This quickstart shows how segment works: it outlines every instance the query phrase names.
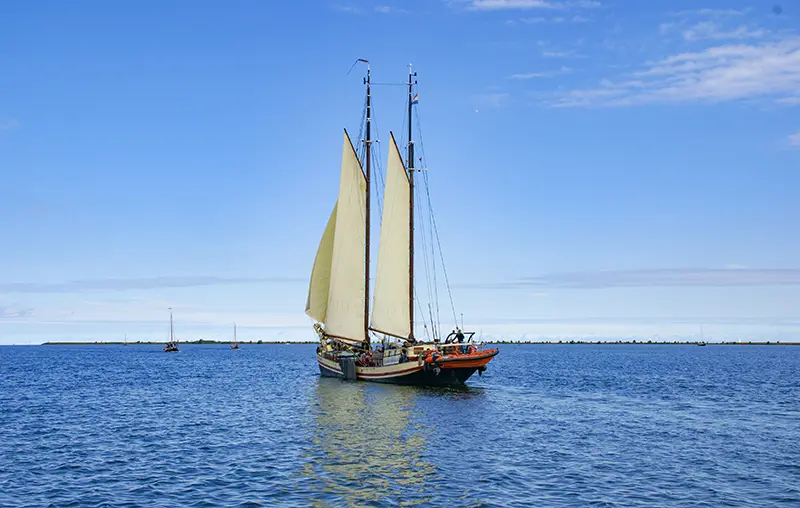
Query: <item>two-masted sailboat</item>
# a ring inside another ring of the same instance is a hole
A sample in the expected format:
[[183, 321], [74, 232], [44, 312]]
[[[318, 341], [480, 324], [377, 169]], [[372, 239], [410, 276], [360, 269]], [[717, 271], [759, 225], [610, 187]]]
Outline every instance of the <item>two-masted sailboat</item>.
[[[461, 386], [477, 370], [480, 375], [497, 352], [496, 348], [486, 349], [472, 341], [475, 332], [464, 333], [457, 327], [443, 341], [432, 321], [431, 327], [425, 326], [427, 337], [415, 337], [414, 219], [415, 215], [414, 191], [415, 187], [414, 144], [412, 140], [412, 111], [416, 103], [414, 75], [409, 65], [408, 98], [408, 149], [405, 164], [394, 137], [391, 133], [385, 184], [373, 304], [370, 312], [370, 219], [371, 201], [370, 182], [372, 170], [371, 155], [371, 92], [369, 63], [367, 62], [364, 155], [361, 161], [345, 129], [338, 197], [323, 234], [313, 266], [305, 312], [316, 321], [314, 327], [321, 341], [316, 353], [321, 375], [386, 383], [443, 386]], [[372, 348], [373, 336], [378, 347]]]

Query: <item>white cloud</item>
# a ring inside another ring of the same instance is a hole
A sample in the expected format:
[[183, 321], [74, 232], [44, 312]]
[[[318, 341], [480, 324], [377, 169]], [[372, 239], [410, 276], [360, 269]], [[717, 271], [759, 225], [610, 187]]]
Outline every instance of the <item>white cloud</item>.
[[695, 16], [718, 17], [740, 16], [746, 14], [750, 9], [737, 10], [735, 9], [718, 9], [702, 8], [704, 9], [686, 10], [676, 12], [672, 15], [681, 16]]
[[27, 308], [22, 308], [2, 306], [0, 304], [0, 319], [11, 319], [22, 318], [30, 315], [33, 313], [33, 309]]
[[570, 1], [540, 0], [468, 0], [465, 2], [449, 2], [453, 5], [461, 5], [466, 4], [466, 9], [476, 11], [520, 10], [529, 9], [555, 9], [578, 8], [595, 8], [603, 6], [600, 2], [589, 0], [574, 0]]
[[665, 23], [661, 23], [659, 26], [659, 31], [662, 35], [666, 34], [670, 31], [675, 27], [675, 23], [667, 22]]
[[335, 5], [334, 4], [333, 9], [342, 12], [353, 14], [359, 14], [363, 11], [362, 10], [356, 7], [344, 5]]
[[387, 5], [377, 5], [374, 10], [379, 13], [386, 14], [404, 14], [409, 12], [407, 10]]
[[797, 132], [797, 133], [790, 135], [787, 139], [791, 147], [800, 147], [800, 132]]
[[570, 73], [574, 70], [568, 67], [563, 66], [558, 69], [547, 71], [540, 72], [520, 73], [509, 76], [509, 79], [526, 80], [528, 79], [553, 77], [559, 75]]
[[558, 51], [552, 50], [547, 50], [542, 52], [542, 57], [549, 58], [584, 58], [584, 56], [580, 54], [573, 50]]
[[714, 46], [701, 51], [676, 54], [655, 62], [645, 62], [637, 72], [616, 78], [601, 80], [598, 87], [554, 93], [548, 103], [553, 106], [568, 107], [593, 106], [623, 106], [656, 103], [699, 102], [718, 102], [751, 99], [763, 99], [785, 104], [797, 104], [800, 87], [800, 37], [793, 36], [758, 44], [741, 44]]
[[724, 30], [716, 23], [707, 21], [698, 23], [688, 28], [682, 32], [683, 38], [687, 41], [695, 41], [709, 39], [709, 40], [744, 39], [762, 38], [769, 33], [766, 29], [751, 29], [744, 25], [741, 25], [731, 30]]
[[570, 18], [562, 17], [561, 16], [557, 17], [548, 18], [542, 17], [536, 17], [520, 18], [520, 22], [527, 24], [538, 24], [549, 23], [558, 24], [568, 22], [577, 23], [581, 23], [590, 21], [589, 18], [577, 15]]

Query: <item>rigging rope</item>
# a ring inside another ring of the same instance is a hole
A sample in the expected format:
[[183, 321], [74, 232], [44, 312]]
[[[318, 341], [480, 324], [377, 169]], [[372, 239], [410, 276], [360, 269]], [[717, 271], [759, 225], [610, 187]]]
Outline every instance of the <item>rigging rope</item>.
[[[380, 140], [370, 140], [377, 153], [371, 155], [372, 169], [374, 169], [371, 176], [376, 176], [375, 183], [376, 192], [374, 194], [376, 197], [379, 215], [382, 216], [382, 195], [380, 190], [384, 188], [384, 176], [383, 169], [380, 163], [381, 155], [377, 146], [380, 146]], [[366, 163], [366, 143], [364, 139], [365, 135], [366, 119], [367, 98], [365, 97], [363, 110], [361, 116], [357, 153], [359, 159], [364, 167]], [[371, 107], [371, 122], [375, 124], [375, 131], [379, 132], [377, 128], [377, 123], [374, 103]]]
[[[439, 252], [440, 261], [442, 268], [451, 308], [453, 315], [454, 323], [458, 324], [457, 315], [455, 309], [454, 302], [445, 263], [440, 239], [430, 196], [430, 189], [427, 172], [426, 170], [424, 173], [425, 187], [428, 209], [434, 235]], [[419, 109], [417, 109], [417, 127], [419, 134], [419, 144], [422, 157], [422, 160], [427, 161], [425, 153], [421, 126]]]
[[[425, 223], [425, 215], [420, 215], [418, 223], [420, 231], [420, 237], [423, 255], [423, 262], [426, 279], [426, 285], [428, 301], [433, 302], [432, 282], [430, 260], [428, 254], [428, 250], [426, 242]], [[429, 311], [432, 328], [435, 330], [434, 324], [436, 320], [431, 306], [429, 305]], [[415, 199], [420, 203], [422, 202], [421, 198], [422, 196], [418, 186], [415, 186]], [[431, 248], [434, 246], [431, 243]]]

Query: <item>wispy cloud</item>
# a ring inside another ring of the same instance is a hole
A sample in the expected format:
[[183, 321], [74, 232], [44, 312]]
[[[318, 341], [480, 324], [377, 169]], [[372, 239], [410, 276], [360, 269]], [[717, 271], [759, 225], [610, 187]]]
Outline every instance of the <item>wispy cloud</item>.
[[787, 140], [790, 146], [800, 148], [800, 132], [798, 132], [789, 136], [788, 136]]
[[565, 66], [563, 66], [558, 69], [547, 71], [539, 72], [519, 73], [509, 76], [509, 79], [525, 80], [529, 79], [542, 78], [547, 78], [570, 73], [574, 70]]
[[800, 269], [753, 269], [736, 267], [721, 269], [665, 269], [588, 271], [547, 274], [535, 277], [529, 277], [506, 283], [482, 285], [486, 288], [505, 289], [546, 288], [572, 288], [591, 289], [625, 287], [648, 287], [671, 286], [691, 287], [710, 286], [756, 286], [779, 285], [800, 285]]
[[375, 12], [386, 14], [406, 14], [410, 11], [403, 9], [399, 8], [388, 5], [378, 5], [374, 7]]
[[676, 16], [695, 16], [714, 17], [718, 17], [741, 16], [749, 12], [749, 9], [743, 9], [739, 10], [735, 9], [721, 9], [701, 8], [703, 9], [688, 10], [684, 10], [671, 13]]
[[352, 6], [348, 5], [333, 5], [332, 8], [337, 11], [353, 14], [359, 14], [363, 12], [363, 10], [357, 7]]
[[751, 23], [741, 21], [748, 10], [720, 9], [699, 9], [697, 10], [686, 10], [673, 13], [673, 20], [659, 24], [659, 32], [663, 35], [668, 35], [672, 33], [679, 33], [683, 40], [694, 43], [706, 40], [743, 40], [763, 38], [769, 36], [771, 31], [751, 24], [756, 19], [751, 19]]
[[[401, 8], [386, 4], [380, 4], [374, 6], [370, 11], [382, 14], [406, 14], [410, 11]], [[364, 8], [351, 5], [342, 5], [339, 4], [331, 6], [334, 10], [350, 14], [363, 14], [369, 11]]]
[[567, 107], [596, 106], [625, 106], [658, 103], [699, 102], [718, 102], [748, 99], [766, 99], [785, 104], [795, 104], [800, 88], [800, 37], [791, 36], [758, 44], [737, 44], [710, 47], [702, 51], [681, 53], [653, 62], [646, 62], [634, 73], [614, 79], [602, 79], [598, 87], [554, 93], [547, 102], [552, 106]]
[[[534, 17], [520, 18], [519, 21], [525, 24], [541, 24], [546, 23], [557, 24], [570, 22], [575, 23], [582, 23], [590, 21], [587, 17], [576, 15], [571, 17], [565, 17], [561, 16], [545, 18], [547, 17]], [[512, 25], [515, 22], [511, 21]]]
[[556, 50], [546, 50], [541, 53], [543, 58], [585, 58], [585, 56], [581, 54], [574, 50], [564, 50], [560, 51]]
[[0, 319], [10, 319], [23, 317], [31, 315], [33, 313], [33, 309], [27, 308], [17, 308], [2, 306], [0, 306]]
[[706, 21], [698, 23], [688, 28], [681, 33], [685, 40], [690, 42], [702, 40], [731, 40], [754, 39], [765, 37], [769, 32], [763, 29], [752, 29], [744, 25], [741, 25], [733, 29], [725, 30], [718, 23]]
[[466, 10], [479, 11], [523, 10], [530, 9], [556, 9], [579, 8], [597, 8], [602, 6], [601, 2], [589, 0], [567, 0], [563, 1], [551, 0], [454, 0], [449, 2], [451, 6], [463, 6]]
[[16, 119], [12, 118], [6, 120], [0, 121], [0, 131], [7, 131], [14, 130], [20, 127], [20, 123]]
[[80, 280], [57, 283], [28, 283], [22, 282], [0, 283], [0, 293], [67, 293], [93, 291], [117, 291], [159, 289], [240, 284], [261, 283], [293, 283], [304, 282], [304, 279], [286, 277], [242, 278], [227, 278], [203, 276], [195, 277], [163, 277], [120, 279], [106, 279]]

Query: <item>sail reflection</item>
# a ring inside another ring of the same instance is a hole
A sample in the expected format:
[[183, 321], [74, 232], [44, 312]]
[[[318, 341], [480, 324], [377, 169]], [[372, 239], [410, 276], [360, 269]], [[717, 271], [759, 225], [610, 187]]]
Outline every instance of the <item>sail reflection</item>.
[[338, 500], [351, 504], [381, 502], [409, 506], [430, 502], [430, 495], [426, 491], [426, 479], [435, 473], [435, 467], [422, 458], [426, 440], [421, 427], [413, 424], [411, 414], [417, 392], [413, 387], [370, 385], [362, 383], [349, 383], [330, 378], [320, 378], [314, 397], [312, 427], [309, 431], [313, 436], [313, 450], [309, 461], [303, 471], [314, 486], [316, 505], [327, 505]]

